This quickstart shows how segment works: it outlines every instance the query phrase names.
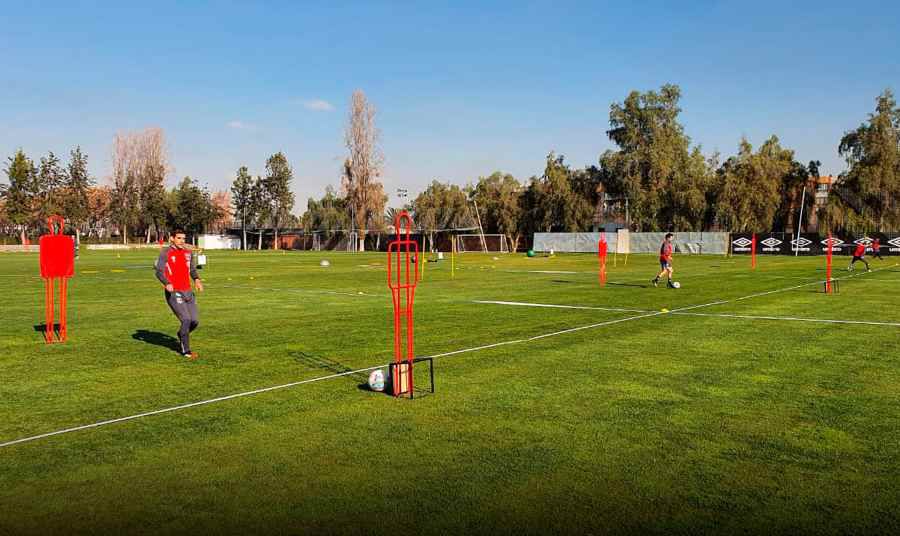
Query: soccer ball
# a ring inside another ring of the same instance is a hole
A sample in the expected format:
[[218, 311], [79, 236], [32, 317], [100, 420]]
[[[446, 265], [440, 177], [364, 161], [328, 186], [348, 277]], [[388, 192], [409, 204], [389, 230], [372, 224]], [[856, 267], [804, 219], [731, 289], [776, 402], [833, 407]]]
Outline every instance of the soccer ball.
[[673, 288], [678, 289], [682, 286], [681, 285], [680, 283], [676, 281], [677, 282], [673, 282], [672, 285]]
[[330, 262], [327, 260], [324, 259], [320, 261], [320, 266], [322, 267], [326, 267], [330, 266]]
[[384, 373], [382, 369], [374, 369], [370, 374], [368, 380], [368, 384], [369, 388], [373, 391], [379, 392], [383, 392], [385, 388], [385, 377]]

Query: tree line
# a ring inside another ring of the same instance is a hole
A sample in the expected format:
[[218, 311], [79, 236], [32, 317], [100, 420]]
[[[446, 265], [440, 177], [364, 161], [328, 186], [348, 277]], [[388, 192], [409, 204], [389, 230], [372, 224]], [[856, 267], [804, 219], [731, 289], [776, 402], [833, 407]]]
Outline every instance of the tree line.
[[[705, 157], [700, 146], [693, 145], [679, 119], [681, 92], [677, 85], [665, 85], [657, 91], [631, 92], [623, 101], [610, 105], [608, 137], [617, 147], [600, 154], [597, 164], [574, 170], [562, 156], [553, 152], [547, 155], [543, 173], [520, 181], [510, 174], [498, 171], [462, 186], [435, 180], [404, 207], [411, 212], [418, 228], [433, 242], [436, 232], [446, 229], [475, 229], [478, 224], [486, 233], [503, 233], [514, 249], [523, 237], [539, 231], [579, 232], [618, 218], [633, 231], [684, 231], [725, 230], [737, 232], [760, 232], [805, 229], [815, 216], [822, 230], [862, 232], [900, 230], [900, 125], [900, 110], [890, 89], [877, 97], [875, 110], [859, 127], [844, 134], [837, 148], [849, 168], [835, 179], [822, 203], [815, 204], [820, 175], [818, 159], [803, 163], [773, 134], [755, 149], [745, 137], [740, 140], [736, 154], [724, 158], [718, 152]], [[324, 231], [351, 227], [348, 199], [329, 187], [323, 199], [310, 199], [301, 221], [305, 230]], [[393, 223], [390, 210], [382, 221], [366, 220], [370, 229], [381, 230]]]
[[[624, 100], [610, 105], [608, 138], [616, 147], [601, 153], [596, 164], [573, 169], [561, 154], [548, 153], [543, 172], [522, 181], [501, 170], [462, 185], [435, 180], [406, 205], [419, 229], [433, 240], [438, 230], [483, 228], [484, 232], [505, 234], [512, 248], [535, 231], [585, 231], [607, 221], [619, 221], [636, 231], [678, 230], [682, 231], [719, 230], [759, 232], [804, 228], [814, 216], [822, 229], [857, 232], [900, 230], [900, 110], [890, 89], [877, 96], [875, 109], [856, 129], [845, 132], [836, 147], [848, 166], [836, 179], [823, 203], [815, 203], [820, 163], [815, 160], [803, 164], [774, 134], [755, 148], [742, 138], [734, 155], [704, 154], [701, 147], [693, 144], [680, 121], [680, 87], [666, 84], [658, 90], [631, 92]], [[35, 162], [20, 150], [6, 160], [7, 185], [0, 185], [0, 231], [26, 238], [48, 214], [63, 213], [78, 233], [101, 238], [114, 233], [126, 240], [137, 235], [147, 242], [162, 235], [164, 228], [181, 227], [192, 233], [221, 230], [232, 221], [241, 228], [245, 247], [253, 240], [261, 249], [265, 230], [274, 233], [276, 249], [280, 229], [300, 227], [309, 232], [355, 232], [362, 250], [367, 232], [380, 233], [390, 229], [396, 210], [386, 209], [387, 199], [381, 180], [383, 161], [375, 108], [360, 90], [352, 95], [345, 133], [347, 156], [342, 164], [339, 188], [329, 187], [320, 199], [309, 198], [301, 216], [294, 216], [293, 171], [284, 153], [278, 152], [267, 158], [265, 176], [251, 177], [246, 166], [239, 168], [229, 191], [211, 193], [188, 176], [168, 191], [163, 183], [170, 170], [161, 129], [117, 135], [113, 145], [113, 169], [109, 185], [100, 185], [87, 173], [87, 155], [76, 147], [65, 166], [53, 152]], [[798, 220], [803, 203], [803, 221]]]

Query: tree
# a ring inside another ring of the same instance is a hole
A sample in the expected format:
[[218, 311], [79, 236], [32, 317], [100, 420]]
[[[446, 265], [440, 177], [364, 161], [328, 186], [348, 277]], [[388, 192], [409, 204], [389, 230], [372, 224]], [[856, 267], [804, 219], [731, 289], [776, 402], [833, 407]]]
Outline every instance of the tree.
[[630, 201], [632, 223], [639, 230], [671, 229], [676, 227], [701, 228], [706, 207], [706, 188], [710, 183], [711, 175], [698, 148], [690, 151], [690, 142], [677, 118], [681, 110], [678, 104], [681, 94], [679, 86], [669, 84], [663, 86], [659, 92], [649, 91], [645, 93], [631, 92], [624, 102], [611, 104], [609, 118], [611, 127], [607, 134], [619, 147], [619, 151], [607, 151], [599, 158], [604, 189], [611, 194], [627, 196]]
[[48, 156], [41, 159], [36, 178], [36, 189], [37, 215], [42, 220], [52, 215], [60, 214], [62, 210], [63, 200], [60, 194], [62, 187], [67, 181], [66, 175], [57, 156], [51, 151]]
[[544, 174], [541, 178], [543, 185], [541, 202], [543, 206], [542, 225], [548, 232], [554, 231], [573, 232], [582, 231], [589, 226], [593, 211], [589, 201], [573, 190], [573, 174], [571, 169], [565, 164], [563, 155], [556, 155], [552, 152], [547, 156]]
[[112, 216], [122, 228], [123, 242], [127, 242], [128, 230], [129, 226], [142, 227], [146, 232], [146, 239], [149, 243], [151, 226], [158, 227], [161, 221], [165, 194], [165, 177], [169, 168], [163, 130], [157, 128], [150, 128], [138, 133], [118, 133], [114, 139], [113, 156], [113, 169]]
[[312, 232], [322, 232], [331, 237], [338, 231], [347, 229], [351, 226], [346, 199], [339, 197], [331, 186], [327, 186], [323, 197], [319, 201], [309, 197], [307, 204], [307, 209], [301, 219], [301, 224], [305, 231]]
[[184, 230], [193, 236], [194, 243], [196, 244], [197, 235], [201, 234], [210, 223], [221, 216], [219, 209], [213, 204], [210, 194], [206, 189], [202, 188], [190, 177], [185, 177], [173, 191], [175, 205], [173, 225]]
[[842, 174], [832, 191], [829, 202], [840, 216], [841, 209], [848, 214], [841, 217], [844, 227], [854, 227], [861, 231], [876, 228], [881, 231], [900, 225], [900, 205], [896, 202], [900, 194], [900, 112], [893, 94], [890, 90], [886, 90], [877, 98], [875, 112], [869, 115], [868, 121], [843, 136], [839, 145], [839, 154], [845, 158], [849, 167], [848, 171]]
[[229, 191], [216, 191], [211, 194], [211, 204], [214, 208], [214, 217], [210, 223], [210, 231], [218, 233], [223, 233], [226, 228], [234, 224], [231, 195]]
[[778, 203], [780, 189], [794, 169], [793, 151], [782, 148], [777, 137], [772, 135], [754, 155], [752, 146], [746, 139], [742, 139], [738, 155], [730, 158], [719, 168], [718, 173], [722, 182], [722, 188], [717, 208], [719, 216], [730, 230], [740, 232], [763, 232], [772, 229]]
[[8, 158], [8, 164], [5, 170], [9, 184], [3, 193], [7, 218], [20, 230], [20, 237], [22, 245], [26, 243], [26, 234], [28, 229], [36, 220], [36, 198], [38, 194], [37, 183], [37, 170], [32, 162], [20, 148], [13, 156]]
[[473, 200], [478, 203], [481, 213], [483, 227], [490, 233], [501, 233], [506, 236], [512, 251], [516, 251], [521, 235], [520, 219], [523, 211], [522, 199], [523, 187], [511, 174], [505, 174], [498, 171], [487, 177], [480, 177], [472, 193]]
[[430, 245], [426, 249], [433, 251], [435, 243], [434, 237], [438, 230], [468, 228], [474, 226], [474, 218], [468, 208], [467, 195], [459, 186], [440, 182], [435, 180], [421, 193], [415, 199], [412, 204], [413, 217], [417, 226], [425, 231], [428, 235]]
[[231, 187], [232, 201], [235, 215], [240, 218], [242, 233], [242, 249], [247, 251], [247, 222], [252, 221], [254, 217], [253, 210], [253, 182], [246, 166], [242, 166], [237, 172], [237, 176]]
[[369, 103], [364, 93], [360, 90], [356, 90], [351, 97], [351, 105], [345, 135], [345, 142], [349, 152], [349, 156], [344, 165], [342, 180], [342, 187], [349, 202], [352, 220], [359, 233], [359, 252], [364, 250], [365, 233], [373, 221], [381, 219], [387, 199], [379, 180], [383, 158], [379, 145], [380, 134], [375, 124], [376, 108]]
[[290, 183], [293, 177], [292, 169], [283, 153], [279, 152], [267, 159], [266, 168], [267, 174], [263, 184], [266, 192], [266, 197], [271, 204], [269, 215], [274, 228], [275, 236], [274, 248], [278, 250], [278, 236], [279, 228], [289, 219], [295, 200], [294, 194], [290, 191]]
[[112, 191], [109, 186], [99, 186], [90, 188], [87, 193], [88, 205], [89, 208], [87, 224], [89, 237], [96, 232], [98, 238], [102, 238], [109, 235], [109, 228], [112, 223], [111, 214], [111, 203]]
[[87, 169], [87, 155], [82, 154], [80, 146], [70, 152], [70, 159], [67, 170], [63, 201], [64, 213], [76, 230], [76, 235], [79, 240], [83, 229], [88, 223], [90, 215], [89, 191], [94, 182]]

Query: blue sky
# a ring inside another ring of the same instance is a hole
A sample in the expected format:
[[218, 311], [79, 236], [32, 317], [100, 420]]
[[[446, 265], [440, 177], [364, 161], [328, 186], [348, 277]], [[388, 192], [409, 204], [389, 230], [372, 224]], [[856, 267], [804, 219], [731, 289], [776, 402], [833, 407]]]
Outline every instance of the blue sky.
[[433, 179], [463, 184], [500, 169], [522, 180], [541, 172], [547, 152], [563, 153], [574, 167], [595, 164], [601, 152], [612, 147], [606, 136], [609, 105], [633, 90], [654, 89], [669, 81], [682, 87], [682, 121], [689, 136], [708, 153], [734, 154], [742, 135], [756, 146], [773, 133], [804, 162], [819, 158], [826, 173], [838, 173], [845, 167], [835, 150], [842, 133], [857, 126], [873, 109], [876, 96], [887, 87], [900, 91], [900, 2], [882, 2], [490, 2], [152, 2], [4, 2], [0, 49], [0, 152], [4, 158], [20, 147], [35, 158], [51, 150], [63, 155], [78, 144], [90, 155], [90, 171], [103, 181], [108, 175], [114, 133], [157, 125], [166, 131], [173, 170], [169, 185], [187, 174], [217, 190], [227, 188], [241, 164], [261, 175], [267, 155], [284, 150], [295, 170], [296, 212], [303, 212], [308, 196], [321, 196], [327, 184], [338, 185], [348, 102], [353, 89], [362, 89], [377, 107], [385, 158], [384, 183], [394, 205], [398, 186], [417, 192]]

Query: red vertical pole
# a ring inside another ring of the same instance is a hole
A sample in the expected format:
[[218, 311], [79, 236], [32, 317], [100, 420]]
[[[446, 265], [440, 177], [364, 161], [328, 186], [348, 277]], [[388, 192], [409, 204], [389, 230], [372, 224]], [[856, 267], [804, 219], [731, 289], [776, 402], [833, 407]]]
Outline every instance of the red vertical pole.
[[832, 236], [829, 231], [827, 242], [826, 265], [826, 293], [832, 293]]
[[67, 313], [66, 309], [67, 305], [67, 278], [64, 277], [60, 279], [60, 327], [59, 338], [60, 342], [65, 342], [67, 338]]
[[756, 260], [757, 238], [755, 232], [752, 236], [751, 245], [751, 269], [755, 269], [757, 264]]
[[47, 278], [45, 281], [45, 338], [47, 343], [53, 343], [54, 316], [54, 295], [53, 278]]

